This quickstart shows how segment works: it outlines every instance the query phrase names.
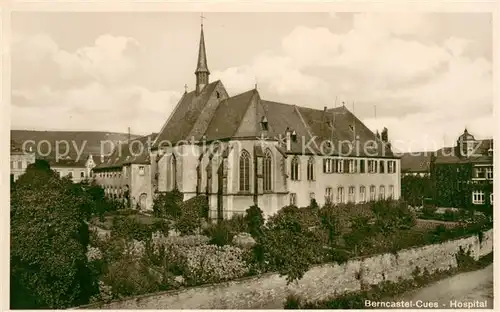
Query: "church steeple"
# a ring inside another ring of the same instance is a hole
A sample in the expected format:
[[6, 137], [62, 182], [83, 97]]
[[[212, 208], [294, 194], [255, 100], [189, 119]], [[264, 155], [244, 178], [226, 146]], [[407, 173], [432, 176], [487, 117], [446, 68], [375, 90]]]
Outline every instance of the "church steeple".
[[208, 69], [204, 38], [203, 25], [203, 15], [201, 15], [201, 30], [199, 47], [199, 51], [196, 72], [195, 70], [196, 80], [196, 93], [200, 93], [203, 89], [209, 82], [209, 77], [210, 73]]

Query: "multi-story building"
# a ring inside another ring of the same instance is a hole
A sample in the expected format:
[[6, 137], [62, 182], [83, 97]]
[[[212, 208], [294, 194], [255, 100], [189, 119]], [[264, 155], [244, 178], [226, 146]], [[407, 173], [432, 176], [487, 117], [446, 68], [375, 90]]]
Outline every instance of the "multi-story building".
[[449, 148], [444, 148], [438, 151], [432, 165], [432, 178], [435, 185], [435, 200], [437, 205], [443, 207], [469, 208], [482, 209], [491, 209], [493, 202], [493, 139], [477, 140], [465, 129], [463, 134], [457, 140], [456, 146]]
[[22, 150], [21, 146], [15, 142], [11, 140], [10, 153], [10, 179], [11, 183], [17, 180], [26, 170], [29, 164], [35, 163], [35, 153], [29, 150], [27, 151]]
[[85, 180], [88, 180], [92, 178], [92, 169], [96, 166], [96, 162], [91, 154], [87, 158], [83, 157], [79, 160], [73, 160], [68, 157], [61, 159], [44, 159], [48, 161], [48, 162], [52, 170], [56, 171], [60, 177], [69, 177], [75, 183], [79, 183]]
[[92, 170], [95, 181], [104, 188], [105, 195], [112, 199], [124, 201], [128, 207], [144, 210], [152, 207], [151, 185], [152, 181], [149, 146], [156, 134], [146, 136], [131, 140], [123, 144], [118, 144], [111, 155], [107, 157], [101, 156], [100, 163]]
[[262, 100], [257, 88], [231, 97], [221, 81], [210, 82], [202, 27], [196, 72], [196, 89], [190, 92], [186, 91], [151, 145], [151, 153], [136, 158], [112, 156], [94, 169], [96, 179], [111, 195], [120, 197], [130, 188], [131, 207], [139, 206], [150, 210], [156, 194], [177, 189], [183, 194], [185, 200], [201, 195], [208, 198], [211, 218], [230, 218], [233, 214], [242, 212], [252, 205], [258, 205], [266, 215], [272, 215], [285, 205], [307, 206], [314, 197], [320, 206], [327, 202], [339, 203], [358, 202], [390, 197], [398, 199], [400, 195], [400, 159], [393, 154], [389, 144], [379, 139], [351, 112], [343, 106], [338, 108], [318, 110], [295, 105]]

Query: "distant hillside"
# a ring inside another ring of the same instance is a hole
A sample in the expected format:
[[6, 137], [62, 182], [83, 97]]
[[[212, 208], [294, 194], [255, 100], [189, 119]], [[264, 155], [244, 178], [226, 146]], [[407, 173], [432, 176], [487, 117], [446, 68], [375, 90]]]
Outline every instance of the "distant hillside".
[[[45, 131], [23, 130], [11, 130], [11, 140], [18, 146], [22, 146], [24, 141], [32, 140], [36, 143], [27, 142], [26, 147], [31, 146], [38, 156], [41, 157], [46, 154], [50, 154], [43, 158], [55, 158], [57, 142], [59, 142], [59, 154], [64, 154], [66, 151], [66, 141], [69, 145], [68, 155], [71, 159], [75, 159], [79, 151], [83, 149], [82, 155], [87, 156], [91, 154], [95, 156], [99, 156], [101, 152], [101, 142], [112, 141], [115, 145], [119, 142], [126, 142], [128, 139], [128, 134], [124, 133], [89, 131]], [[113, 147], [112, 144], [103, 143], [103, 153], [110, 153]], [[130, 136], [132, 140], [141, 136], [132, 134]], [[39, 149], [35, 148], [38, 144]], [[46, 142], [50, 143], [50, 148], [49, 146]]]

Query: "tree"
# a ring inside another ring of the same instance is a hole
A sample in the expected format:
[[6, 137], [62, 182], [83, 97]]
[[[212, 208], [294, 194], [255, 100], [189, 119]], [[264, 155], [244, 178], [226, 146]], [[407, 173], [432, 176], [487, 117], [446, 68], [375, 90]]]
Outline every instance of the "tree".
[[264, 222], [263, 211], [256, 205], [254, 205], [249, 208], [246, 211], [245, 217], [244, 217], [247, 224], [249, 233], [251, 234], [254, 239], [256, 239], [261, 236], [262, 232], [262, 228], [264, 224]]
[[153, 212], [155, 216], [160, 217], [169, 217], [175, 219], [179, 218], [181, 214], [181, 210], [180, 206], [183, 200], [183, 194], [176, 189], [172, 190], [174, 191], [160, 194], [154, 199], [153, 206]]
[[301, 223], [299, 208], [292, 206], [288, 206], [283, 208], [275, 215], [270, 218], [264, 228], [264, 232], [259, 242], [260, 247], [264, 255], [264, 259], [268, 261], [272, 269], [277, 270], [281, 276], [286, 276], [287, 282], [288, 283], [301, 279], [310, 266], [315, 263], [319, 255], [322, 251], [322, 246], [319, 242], [318, 238], [305, 226]]
[[88, 299], [97, 292], [97, 285], [88, 267], [86, 252], [89, 241], [89, 230], [86, 222], [89, 218], [92, 201], [80, 185], [74, 184], [67, 178], [61, 178], [43, 161], [38, 161], [28, 167], [25, 174], [20, 177], [11, 193], [11, 308], [31, 309], [36, 308], [65, 308], [88, 303]]

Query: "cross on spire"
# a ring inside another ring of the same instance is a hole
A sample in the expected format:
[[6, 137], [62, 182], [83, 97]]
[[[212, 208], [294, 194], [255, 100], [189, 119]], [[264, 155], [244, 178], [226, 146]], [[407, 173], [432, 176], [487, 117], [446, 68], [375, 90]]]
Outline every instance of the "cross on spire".
[[203, 19], [205, 19], [207, 18], [203, 16], [203, 13], [201, 13], [200, 18], [201, 22], [201, 26], [203, 26]]

